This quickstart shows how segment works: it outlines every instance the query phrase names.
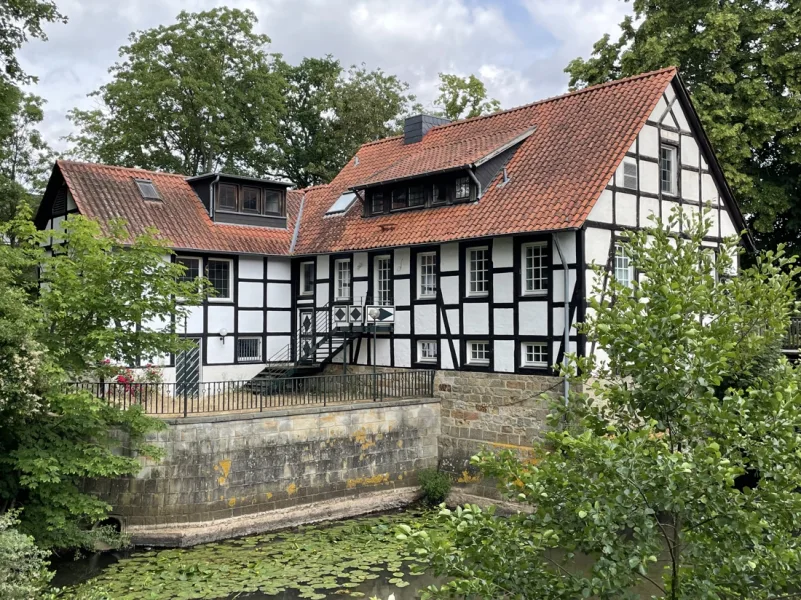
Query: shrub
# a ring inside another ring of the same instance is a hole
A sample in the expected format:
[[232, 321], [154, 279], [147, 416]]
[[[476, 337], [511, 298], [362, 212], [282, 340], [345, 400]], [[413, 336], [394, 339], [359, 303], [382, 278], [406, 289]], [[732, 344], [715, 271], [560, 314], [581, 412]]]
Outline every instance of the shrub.
[[53, 574], [47, 569], [48, 563], [46, 559], [47, 553], [37, 548], [32, 537], [19, 532], [14, 528], [17, 523], [16, 510], [0, 515], [0, 598], [7, 600], [25, 600], [38, 597], [50, 580]]
[[420, 483], [422, 494], [422, 499], [424, 503], [430, 506], [436, 506], [444, 502], [451, 488], [451, 479], [448, 475], [435, 469], [424, 469], [418, 475], [418, 479]]

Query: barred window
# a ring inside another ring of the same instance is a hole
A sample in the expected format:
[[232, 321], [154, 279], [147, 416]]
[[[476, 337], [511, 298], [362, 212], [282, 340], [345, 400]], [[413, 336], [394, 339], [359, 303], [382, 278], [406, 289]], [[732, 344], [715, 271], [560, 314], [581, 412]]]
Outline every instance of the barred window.
[[469, 267], [469, 284], [468, 295], [475, 296], [485, 295], [488, 293], [489, 263], [488, 250], [486, 247], [469, 249], [468, 253]]
[[523, 267], [522, 271], [523, 283], [523, 293], [530, 295], [544, 294], [548, 288], [548, 251], [546, 242], [525, 244], [522, 248], [522, 257]]
[[419, 284], [418, 297], [423, 298], [428, 297], [428, 298], [436, 296], [436, 253], [423, 253], [418, 255], [418, 278]]
[[232, 299], [232, 287], [231, 278], [232, 274], [231, 261], [227, 259], [207, 259], [206, 275], [216, 293], [217, 294], [209, 299], [213, 301], [228, 300]]
[[547, 342], [527, 342], [523, 344], [524, 353], [523, 358], [524, 366], [533, 367], [548, 367], [548, 361]]
[[262, 359], [262, 339], [259, 337], [247, 337], [245, 338], [238, 338], [237, 343], [237, 360], [240, 362], [260, 362]]

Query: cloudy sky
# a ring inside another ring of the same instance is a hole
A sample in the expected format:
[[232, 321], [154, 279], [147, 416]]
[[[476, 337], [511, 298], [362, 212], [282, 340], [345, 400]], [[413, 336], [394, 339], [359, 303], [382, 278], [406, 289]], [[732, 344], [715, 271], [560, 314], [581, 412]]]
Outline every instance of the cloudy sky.
[[223, 2], [212, 0], [56, 0], [60, 10], [69, 17], [69, 23], [48, 26], [48, 42], [30, 41], [19, 54], [25, 71], [40, 78], [34, 91], [48, 101], [43, 131], [54, 148], [63, 149], [65, 145], [60, 138], [72, 132], [65, 113], [73, 107], [89, 108], [95, 102], [86, 96], [108, 80], [107, 68], [118, 59], [118, 50], [130, 32], [172, 22], [180, 10], [201, 11], [221, 4], [254, 10], [258, 17], [260, 29], [272, 39], [271, 51], [281, 53], [291, 62], [306, 56], [334, 55], [346, 65], [364, 62], [370, 68], [380, 67], [408, 82], [425, 106], [435, 97], [438, 72], [477, 74], [506, 109], [565, 91], [568, 79], [562, 70], [573, 57], [589, 55], [593, 44], [605, 31], [615, 34], [622, 18], [631, 8], [620, 0], [230, 0]]

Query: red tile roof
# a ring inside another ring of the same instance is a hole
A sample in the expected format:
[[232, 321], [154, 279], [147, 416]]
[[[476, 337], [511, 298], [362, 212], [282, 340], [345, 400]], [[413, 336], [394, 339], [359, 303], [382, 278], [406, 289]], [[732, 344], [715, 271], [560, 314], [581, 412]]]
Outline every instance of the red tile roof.
[[[104, 222], [115, 217], [125, 217], [133, 234], [153, 225], [177, 248], [237, 253], [290, 254], [295, 221], [303, 198], [301, 225], [294, 254], [310, 254], [441, 242], [526, 232], [550, 231], [580, 227], [672, 79], [677, 75], [674, 67], [608, 83], [487, 116], [464, 120], [432, 128], [419, 143], [404, 145], [402, 136], [364, 144], [357, 153], [358, 161], [351, 160], [330, 184], [288, 192], [288, 226], [287, 230], [213, 223], [185, 176], [67, 161], [57, 163], [81, 213]], [[506, 166], [510, 179], [503, 187], [492, 181], [478, 202], [401, 212], [363, 219], [361, 199], [343, 214], [324, 216], [329, 207], [349, 188], [461, 167], [472, 163], [532, 130]], [[134, 182], [135, 177], [152, 178], [163, 199], [162, 203], [143, 200]]]
[[[491, 115], [431, 128], [420, 143], [405, 145], [401, 136], [363, 145], [357, 154], [358, 162], [351, 160], [327, 187], [307, 191], [296, 254], [317, 253], [439, 242], [525, 232], [549, 231], [580, 227], [672, 79], [677, 75], [674, 67], [623, 79]], [[342, 193], [350, 187], [440, 169], [447, 165], [465, 165], [532, 127], [537, 129], [524, 141], [507, 166], [510, 179], [503, 187], [493, 181], [479, 202], [397, 213], [379, 217], [362, 218], [362, 201], [358, 201], [343, 215], [324, 217], [325, 212]]]
[[[155, 227], [166, 240], [176, 249], [277, 255], [288, 254], [299, 207], [303, 193], [289, 190], [287, 197], [288, 229], [269, 228], [221, 224], [215, 224], [209, 216], [199, 198], [183, 175], [60, 160], [56, 162], [81, 214], [96, 219], [103, 225], [110, 219], [121, 217], [127, 221], [129, 230], [134, 236], [149, 227]], [[135, 183], [134, 178], [151, 179], [161, 197], [162, 201], [147, 201], [143, 199]]]

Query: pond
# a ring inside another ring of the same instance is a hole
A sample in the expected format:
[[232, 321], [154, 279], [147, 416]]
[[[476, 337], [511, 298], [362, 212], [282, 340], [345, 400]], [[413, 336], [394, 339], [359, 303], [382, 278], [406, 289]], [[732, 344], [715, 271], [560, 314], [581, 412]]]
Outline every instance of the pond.
[[419, 591], [436, 580], [423, 572], [425, 565], [409, 554], [405, 544], [395, 539], [395, 529], [399, 523], [425, 523], [427, 527], [435, 527], [430, 513], [408, 511], [398, 514], [373, 516], [273, 533], [262, 534], [187, 548], [97, 555], [76, 561], [64, 561], [54, 565], [57, 573], [53, 582], [54, 586], [70, 586], [65, 598], [79, 597], [82, 591], [102, 589], [114, 600], [145, 600], [213, 598], [261, 600], [281, 600], [377, 597], [384, 600], [392, 593], [397, 600], [413, 600]]

